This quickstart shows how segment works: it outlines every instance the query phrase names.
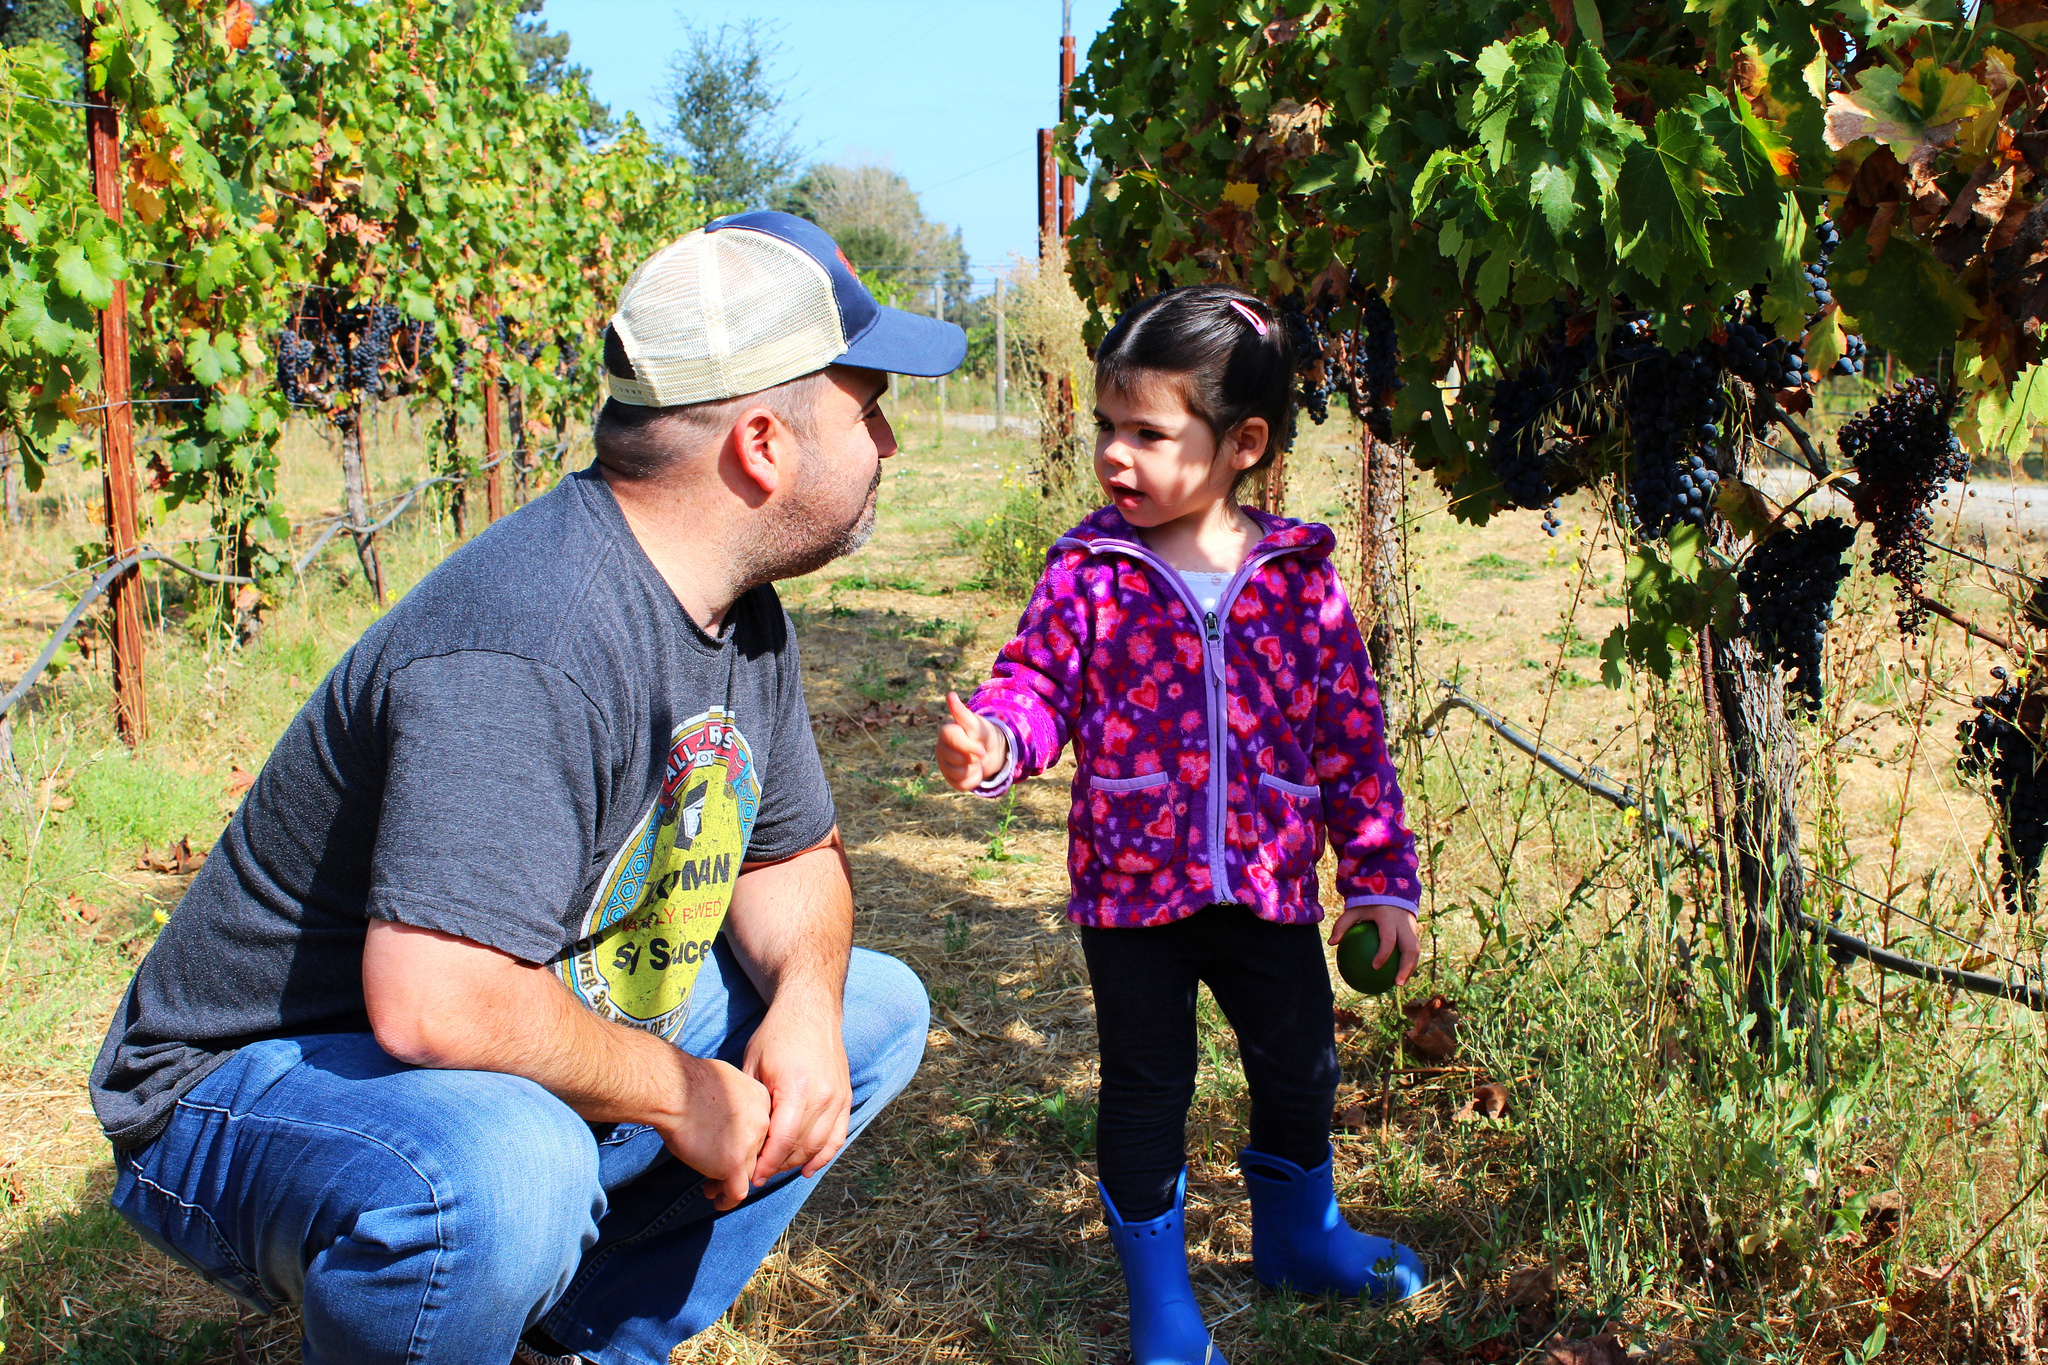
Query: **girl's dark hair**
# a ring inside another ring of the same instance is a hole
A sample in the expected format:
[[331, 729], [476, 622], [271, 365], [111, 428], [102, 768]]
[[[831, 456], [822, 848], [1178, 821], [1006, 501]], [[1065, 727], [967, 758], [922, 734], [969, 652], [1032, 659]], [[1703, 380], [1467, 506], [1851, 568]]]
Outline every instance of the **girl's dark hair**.
[[1096, 388], [1133, 389], [1153, 373], [1179, 379], [1187, 409], [1208, 426], [1220, 447], [1249, 417], [1265, 418], [1270, 432], [1266, 448], [1256, 464], [1241, 472], [1233, 487], [1233, 495], [1291, 445], [1294, 433], [1294, 345], [1283, 320], [1256, 296], [1230, 285], [1206, 284], [1170, 289], [1145, 298], [1124, 312], [1096, 350]]

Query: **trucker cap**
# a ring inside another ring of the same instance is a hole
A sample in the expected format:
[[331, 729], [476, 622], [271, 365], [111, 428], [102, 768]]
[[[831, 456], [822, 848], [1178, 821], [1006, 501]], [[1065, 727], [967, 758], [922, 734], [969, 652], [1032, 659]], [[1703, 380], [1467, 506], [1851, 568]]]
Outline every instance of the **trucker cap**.
[[950, 373], [964, 360], [967, 339], [959, 325], [878, 305], [831, 237], [815, 224], [785, 212], [759, 211], [720, 218], [662, 248], [634, 271], [624, 287], [610, 324], [630, 361], [631, 375], [607, 373], [609, 395], [627, 405], [664, 407], [700, 403], [754, 393], [838, 363], [928, 378]]

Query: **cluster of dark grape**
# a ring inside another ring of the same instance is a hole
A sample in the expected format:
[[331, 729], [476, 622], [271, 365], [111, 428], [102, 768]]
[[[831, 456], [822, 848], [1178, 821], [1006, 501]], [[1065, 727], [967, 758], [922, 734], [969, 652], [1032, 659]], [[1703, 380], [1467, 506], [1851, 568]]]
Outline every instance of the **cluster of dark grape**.
[[1565, 428], [1582, 440], [1607, 430], [1606, 411], [1583, 382], [1586, 369], [1597, 359], [1599, 347], [1590, 331], [1577, 343], [1569, 342], [1565, 309], [1559, 306], [1557, 322], [1536, 341], [1534, 362], [1494, 384], [1490, 412], [1497, 425], [1489, 437], [1487, 460], [1511, 506], [1545, 510], [1545, 532], [1555, 536], [1559, 523], [1555, 513], [1557, 490], [1553, 487], [1547, 446], [1551, 426]]
[[408, 322], [397, 308], [385, 303], [339, 306], [330, 291], [310, 291], [301, 301], [290, 323], [278, 334], [275, 344], [275, 368], [278, 386], [289, 403], [326, 409], [337, 422], [346, 420], [353, 404], [333, 400], [345, 391], [382, 397], [389, 386], [386, 364], [412, 355], [415, 363], [431, 341], [431, 330], [423, 324]]
[[1325, 424], [1328, 416], [1328, 397], [1335, 387], [1332, 364], [1325, 349], [1327, 309], [1317, 307], [1314, 319], [1300, 294], [1294, 294], [1280, 300], [1277, 311], [1294, 347], [1298, 380], [1297, 400], [1315, 425]]
[[[1278, 311], [1294, 342], [1298, 380], [1297, 399], [1309, 419], [1320, 426], [1327, 420], [1329, 397], [1340, 392], [1349, 396], [1355, 413], [1377, 423], [1373, 429], [1385, 440], [1383, 409], [1405, 382], [1398, 376], [1399, 353], [1394, 321], [1381, 295], [1372, 293], [1360, 305], [1363, 330], [1332, 329], [1331, 320], [1337, 305], [1325, 303], [1310, 307], [1299, 294], [1279, 300]], [[563, 348], [564, 363], [568, 363], [568, 347]], [[1354, 276], [1354, 295], [1359, 286]]]
[[1764, 393], [1801, 388], [1809, 382], [1802, 348], [1777, 337], [1775, 329], [1758, 317], [1745, 315], [1738, 310], [1733, 310], [1725, 325], [1725, 339], [1721, 347], [1723, 363], [1729, 372]]
[[1970, 460], [1948, 425], [1957, 394], [1929, 380], [1916, 378], [1882, 395], [1870, 410], [1844, 424], [1838, 442], [1841, 453], [1854, 467], [1859, 483], [1853, 499], [1859, 520], [1872, 525], [1876, 547], [1871, 561], [1874, 571], [1890, 574], [1898, 582], [1900, 628], [1908, 634], [1918, 633], [1928, 614], [1916, 599], [1928, 556], [1926, 537], [1932, 526], [1931, 507], [1947, 482], [1967, 477]]
[[1997, 693], [1976, 698], [1977, 713], [1958, 727], [1958, 770], [1966, 775], [1988, 779], [1991, 794], [2001, 816], [2001, 888], [2009, 910], [2019, 908], [2023, 893], [2031, 892], [2037, 878], [2044, 850], [2048, 850], [2048, 781], [2044, 781], [2040, 750], [2021, 723], [2025, 693], [1999, 669], [1993, 673], [2004, 684]]
[[1405, 382], [1398, 374], [1400, 355], [1395, 321], [1382, 295], [1376, 292], [1367, 296], [1361, 307], [1363, 330], [1362, 344], [1358, 348], [1357, 364], [1361, 389], [1370, 406], [1385, 407], [1391, 400], [1391, 395], [1403, 387]]
[[[1832, 256], [1840, 243], [1840, 231], [1830, 219], [1823, 218], [1818, 221], [1816, 229], [1822, 248], [1819, 258], [1805, 267], [1806, 280], [1813, 293], [1817, 310], [1815, 318], [1833, 303], [1832, 291], [1827, 275]], [[1849, 376], [1861, 373], [1866, 352], [1865, 343], [1860, 335], [1851, 333], [1844, 338], [1844, 354], [1836, 360], [1829, 373], [1834, 375]]]
[[402, 316], [396, 308], [383, 302], [349, 308], [343, 315], [344, 335], [348, 343], [347, 382], [349, 387], [375, 396], [381, 394], [383, 384], [382, 367], [391, 355], [393, 335], [402, 322]]
[[1719, 492], [1719, 475], [1713, 460], [1726, 402], [1721, 395], [1721, 369], [1713, 347], [1703, 346], [1676, 353], [1654, 346], [1640, 346], [1619, 354], [1631, 366], [1623, 409], [1631, 437], [1634, 473], [1629, 489], [1637, 523], [1646, 538], [1660, 538], [1679, 521], [1703, 526]]
[[275, 347], [275, 364], [276, 382], [287, 402], [295, 406], [317, 406], [312, 389], [316, 381], [311, 371], [316, 362], [316, 348], [297, 331], [287, 328], [278, 334]]
[[1797, 529], [1782, 530], [1762, 541], [1748, 554], [1738, 574], [1738, 586], [1747, 602], [1740, 627], [1785, 674], [1788, 689], [1818, 704], [1822, 688], [1821, 653], [1839, 589], [1851, 570], [1843, 557], [1855, 541], [1856, 528], [1836, 517], [1825, 517]]

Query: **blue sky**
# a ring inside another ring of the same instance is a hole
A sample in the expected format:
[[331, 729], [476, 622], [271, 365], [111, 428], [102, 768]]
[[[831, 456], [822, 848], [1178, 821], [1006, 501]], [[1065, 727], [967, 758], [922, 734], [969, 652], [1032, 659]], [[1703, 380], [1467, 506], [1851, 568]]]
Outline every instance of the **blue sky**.
[[[572, 38], [570, 59], [590, 69], [595, 95], [619, 114], [631, 109], [653, 130], [661, 124], [659, 97], [685, 21], [709, 26], [756, 17], [775, 28], [783, 53], [778, 65], [799, 141], [819, 160], [880, 162], [902, 172], [920, 195], [929, 218], [961, 227], [971, 259], [979, 265], [1005, 266], [1011, 255], [1036, 251], [1035, 134], [1055, 121], [1061, 0], [784, 0], [771, 4], [742, 0], [713, 5], [690, 0], [547, 0], [540, 18]], [[1111, 0], [1074, 0], [1073, 25], [1082, 64], [1091, 40], [1115, 9]], [[976, 270], [983, 288], [990, 271]]]

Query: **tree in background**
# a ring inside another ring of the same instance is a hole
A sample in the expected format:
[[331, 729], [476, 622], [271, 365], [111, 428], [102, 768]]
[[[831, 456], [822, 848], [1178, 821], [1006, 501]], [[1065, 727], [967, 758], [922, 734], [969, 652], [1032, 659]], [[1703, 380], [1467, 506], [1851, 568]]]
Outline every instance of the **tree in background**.
[[829, 233], [861, 272], [879, 276], [884, 286], [903, 307], [929, 309], [934, 281], [942, 282], [949, 316], [961, 321], [955, 306], [964, 307], [971, 289], [967, 252], [960, 232], [927, 219], [917, 194], [903, 175], [884, 166], [818, 163], [811, 166], [778, 197], [774, 206], [812, 221]]
[[770, 203], [800, 165], [802, 157], [783, 114], [784, 94], [767, 70], [781, 50], [765, 39], [760, 23], [751, 19], [712, 30], [686, 26], [686, 46], [672, 55], [667, 99], [671, 115], [666, 129], [689, 172], [704, 219], [735, 208], [759, 208]]
[[13, 47], [41, 38], [64, 44], [75, 43], [78, 30], [75, 10], [68, 0], [0, 0], [0, 46]]

